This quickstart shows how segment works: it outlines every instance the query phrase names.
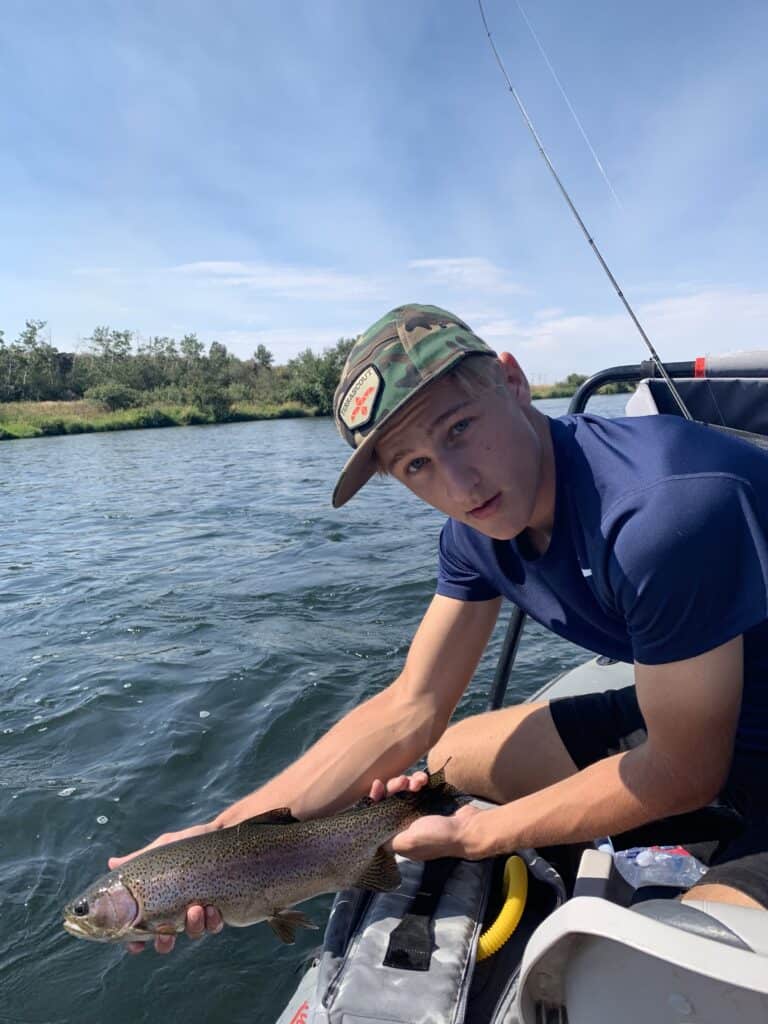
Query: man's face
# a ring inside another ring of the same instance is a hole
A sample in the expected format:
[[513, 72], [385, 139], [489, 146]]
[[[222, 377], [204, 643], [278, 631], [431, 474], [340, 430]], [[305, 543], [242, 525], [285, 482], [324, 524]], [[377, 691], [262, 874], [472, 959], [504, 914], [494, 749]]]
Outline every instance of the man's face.
[[527, 399], [515, 397], [519, 391], [511, 382], [484, 389], [475, 397], [469, 397], [461, 385], [449, 375], [426, 388], [375, 447], [379, 463], [418, 497], [445, 514], [495, 539], [510, 540], [528, 527], [542, 525], [535, 521], [541, 507], [542, 443], [532, 423]]

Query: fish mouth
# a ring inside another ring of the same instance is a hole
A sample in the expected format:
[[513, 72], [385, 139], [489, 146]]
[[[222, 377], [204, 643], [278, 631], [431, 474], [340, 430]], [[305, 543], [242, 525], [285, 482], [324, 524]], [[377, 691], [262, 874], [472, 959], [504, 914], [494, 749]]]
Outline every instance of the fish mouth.
[[63, 928], [70, 934], [75, 937], [91, 941], [102, 942], [106, 942], [110, 941], [110, 937], [95, 934], [76, 920], [68, 918], [64, 918], [63, 923]]
[[74, 937], [96, 942], [108, 943], [136, 941], [141, 942], [148, 942], [155, 938], [154, 934], [140, 927], [135, 921], [118, 931], [103, 933], [99, 933], [90, 929], [77, 920], [65, 917], [62, 922], [64, 930]]

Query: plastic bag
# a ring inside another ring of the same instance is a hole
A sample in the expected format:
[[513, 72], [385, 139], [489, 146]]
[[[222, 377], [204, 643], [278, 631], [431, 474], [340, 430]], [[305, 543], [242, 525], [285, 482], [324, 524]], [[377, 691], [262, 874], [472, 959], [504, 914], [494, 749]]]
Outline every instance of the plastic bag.
[[682, 846], [652, 846], [650, 847], [636, 847], [622, 851], [617, 851], [614, 855], [614, 864], [624, 879], [635, 888], [653, 885], [666, 885], [681, 888], [689, 888], [701, 879], [708, 869]]

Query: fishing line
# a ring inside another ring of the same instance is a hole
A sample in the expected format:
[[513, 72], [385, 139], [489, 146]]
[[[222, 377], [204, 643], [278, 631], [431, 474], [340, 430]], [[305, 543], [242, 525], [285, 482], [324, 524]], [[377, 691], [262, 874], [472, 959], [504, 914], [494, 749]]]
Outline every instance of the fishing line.
[[652, 360], [658, 371], [667, 384], [674, 399], [684, 417], [689, 420], [693, 419], [649, 338], [643, 328], [598, 248], [557, 173], [516, 90], [511, 81], [493, 40], [484, 11], [482, 0], [478, 0], [479, 10], [490, 46], [502, 74], [540, 153], [566, 202], [600, 264], [650, 352]]
[[534, 29], [520, 1], [516, 0], [517, 7], [554, 81], [557, 86], [568, 109], [585, 143], [588, 148], [601, 175], [618, 207], [623, 211], [623, 206], [572, 104], [547, 54]]

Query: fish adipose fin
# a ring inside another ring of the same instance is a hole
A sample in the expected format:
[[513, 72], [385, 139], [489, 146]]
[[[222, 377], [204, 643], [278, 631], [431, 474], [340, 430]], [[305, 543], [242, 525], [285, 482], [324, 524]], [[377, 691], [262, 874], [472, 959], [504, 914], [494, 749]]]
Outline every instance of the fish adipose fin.
[[313, 923], [307, 916], [300, 911], [289, 909], [275, 911], [267, 920], [277, 937], [285, 944], [293, 944], [295, 940], [296, 928], [301, 927], [312, 930], [317, 930], [318, 926]]
[[397, 888], [401, 882], [401, 877], [393, 854], [379, 847], [374, 856], [354, 883], [357, 887], [370, 889], [376, 891], [389, 891]]
[[299, 819], [295, 818], [288, 807], [274, 809], [252, 817], [241, 822], [240, 825], [261, 824], [290, 824], [297, 823]]

